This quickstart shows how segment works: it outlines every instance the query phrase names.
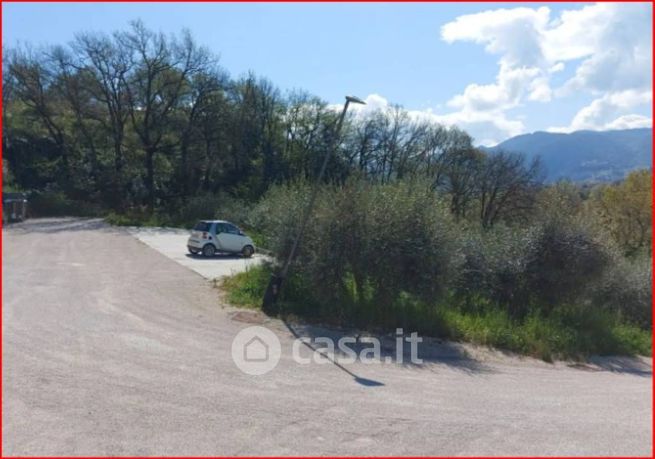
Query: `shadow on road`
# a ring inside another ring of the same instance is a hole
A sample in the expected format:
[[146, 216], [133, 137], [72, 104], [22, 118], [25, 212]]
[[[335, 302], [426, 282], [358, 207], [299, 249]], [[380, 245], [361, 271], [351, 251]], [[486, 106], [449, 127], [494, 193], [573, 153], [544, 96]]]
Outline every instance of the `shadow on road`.
[[[403, 356], [402, 363], [397, 363], [397, 357], [395, 345], [395, 335], [377, 336], [373, 335], [380, 340], [380, 358], [382, 362], [394, 362], [392, 364], [414, 369], [434, 371], [436, 365], [444, 365], [464, 372], [471, 375], [494, 372], [491, 368], [468, 355], [462, 348], [453, 343], [437, 343], [432, 339], [426, 338], [424, 342], [419, 344], [417, 356], [421, 359], [422, 363], [412, 363], [410, 347], [406, 342], [403, 348]], [[357, 342], [347, 345], [359, 356], [362, 350], [371, 349], [371, 344], [360, 340], [361, 335], [356, 332], [309, 325], [292, 323], [283, 318], [282, 322], [295, 338], [309, 338], [301, 342], [314, 352], [321, 349], [312, 344], [317, 337], [328, 337], [336, 344], [341, 337], [357, 337]], [[343, 366], [337, 361], [324, 354], [335, 366], [353, 377], [355, 381], [364, 386], [380, 386], [384, 383], [362, 378]], [[335, 348], [335, 353], [340, 356], [339, 350]]]
[[217, 254], [212, 257], [206, 257], [199, 254], [195, 255], [188, 253], [184, 256], [191, 259], [201, 261], [207, 261], [228, 260], [232, 260], [247, 259], [242, 256], [238, 254], [231, 254], [227, 253], [223, 254]]
[[[327, 355], [326, 354], [322, 354], [332, 363], [338, 368], [353, 377], [354, 381], [363, 386], [368, 387], [375, 387], [384, 386], [384, 383], [377, 381], [361, 377], [346, 368], [338, 362]], [[300, 336], [293, 325], [289, 323], [286, 319], [283, 319], [283, 323], [296, 339], [307, 337], [307, 335]], [[319, 350], [310, 343], [304, 340], [300, 341], [313, 352], [317, 352]]]
[[152, 227], [138, 226], [140, 227], [130, 226], [129, 229], [136, 230], [143, 235], [189, 235], [191, 230], [190, 229], [167, 227]]
[[607, 371], [615, 373], [622, 373], [645, 377], [652, 377], [652, 365], [639, 358], [624, 357], [620, 357], [593, 357], [588, 360], [594, 366], [584, 365], [586, 370], [597, 371]]

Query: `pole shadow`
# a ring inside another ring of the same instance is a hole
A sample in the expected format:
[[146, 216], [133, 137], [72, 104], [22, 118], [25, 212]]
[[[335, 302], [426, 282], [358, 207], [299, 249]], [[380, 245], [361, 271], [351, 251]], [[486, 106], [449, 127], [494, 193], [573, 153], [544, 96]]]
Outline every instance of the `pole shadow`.
[[[378, 387], [386, 385], [379, 381], [361, 377], [348, 369], [328, 355], [323, 353], [321, 354], [338, 368], [352, 377], [355, 382], [365, 387]], [[285, 318], [281, 320], [287, 328], [293, 335], [296, 339], [300, 339], [301, 337], [298, 333]], [[318, 352], [318, 349], [305, 340], [300, 340], [304, 345], [314, 352]]]

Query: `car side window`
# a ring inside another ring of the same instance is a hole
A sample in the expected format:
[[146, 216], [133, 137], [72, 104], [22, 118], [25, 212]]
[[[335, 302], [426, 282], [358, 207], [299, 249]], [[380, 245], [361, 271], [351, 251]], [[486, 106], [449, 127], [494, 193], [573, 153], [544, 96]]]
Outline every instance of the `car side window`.
[[193, 229], [197, 231], [201, 231], [206, 232], [210, 230], [211, 226], [211, 224], [206, 222], [201, 221], [196, 224]]
[[225, 227], [226, 225], [221, 223], [217, 223], [216, 225], [216, 229], [215, 233], [218, 234], [227, 232], [226, 228]]
[[240, 230], [235, 226], [231, 224], [225, 224], [226, 230], [227, 233], [238, 235], [240, 234]]

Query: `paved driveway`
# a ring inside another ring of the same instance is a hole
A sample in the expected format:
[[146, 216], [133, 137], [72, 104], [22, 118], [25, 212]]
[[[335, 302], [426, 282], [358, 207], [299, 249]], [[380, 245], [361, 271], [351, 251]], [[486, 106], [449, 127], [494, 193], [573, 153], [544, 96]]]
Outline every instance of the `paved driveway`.
[[[341, 368], [331, 363], [300, 365], [290, 357], [294, 336], [320, 336], [339, 332], [290, 324], [224, 306], [211, 283], [121, 230], [93, 220], [52, 219], [31, 221], [3, 230], [2, 391], [2, 443], [4, 456], [37, 455], [457, 455], [651, 455], [651, 360], [601, 359], [590, 365], [549, 364], [453, 344], [431, 344], [421, 351], [426, 361], [420, 365], [355, 363]], [[232, 360], [231, 345], [236, 333], [255, 322], [268, 328], [279, 338], [283, 355], [276, 368], [262, 377], [241, 373]]]
[[199, 274], [207, 279], [214, 279], [232, 275], [246, 270], [250, 267], [260, 263], [267, 258], [260, 254], [255, 254], [250, 260], [237, 255], [224, 254], [209, 258], [189, 254], [186, 247], [186, 243], [189, 236], [189, 231], [180, 229], [166, 228], [148, 228], [132, 227], [127, 230], [140, 241], [169, 258]]

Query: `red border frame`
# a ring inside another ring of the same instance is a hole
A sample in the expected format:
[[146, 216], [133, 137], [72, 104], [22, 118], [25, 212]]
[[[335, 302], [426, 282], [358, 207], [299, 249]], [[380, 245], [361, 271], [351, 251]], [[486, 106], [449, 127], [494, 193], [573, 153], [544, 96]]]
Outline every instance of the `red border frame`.
[[[3, 400], [3, 394], [4, 392], [2, 386], [4, 378], [3, 369], [4, 367], [2, 345], [4, 340], [2, 333], [3, 300], [0, 298], [0, 414], [3, 413], [3, 409], [4, 405]], [[3, 437], [4, 431], [3, 420], [4, 416], [0, 416], [0, 457], [3, 457]], [[0, 260], [3, 258], [2, 243], [3, 242], [4, 222], [0, 222]], [[2, 44], [2, 22], [3, 6], [0, 2], [0, 45]], [[4, 171], [3, 151], [2, 144], [0, 144], [0, 166]], [[3, 276], [0, 276], [0, 295], [3, 291]], [[0, 115], [0, 132], [3, 128], [3, 116]], [[0, 175], [0, 189], [4, 190], [3, 185], [3, 177]], [[3, 89], [3, 79], [0, 78], [0, 94]], [[0, 58], [3, 58], [3, 47], [0, 46]], [[2, 113], [2, 98], [0, 98], [0, 113]], [[2, 269], [0, 266], [0, 272]]]
[[[596, 2], [588, 2], [560, 0], [548, 0], [544, 2], [512, 0], [499, 1], [495, 0], [460, 0], [456, 2], [441, 0], [355, 0], [233, 0], [229, 1], [221, 0], [104, 0], [97, 1], [89, 0], [69, 0], [65, 2], [60, 0], [0, 0], [0, 44], [2, 44], [2, 3], [9, 3], [133, 3], [402, 3], [529, 3], [537, 3], [541, 4], [554, 3], [609, 3], [609, 0], [600, 0]], [[652, 404], [651, 417], [651, 457], [655, 457], [655, 418], [653, 414], [655, 410], [655, 380], [651, 377], [651, 400]], [[473, 457], [501, 459], [523, 457], [527, 459], [545, 457], [564, 459], [574, 456], [468, 456]], [[653, 6], [651, 14], [652, 26], [655, 21], [655, 0], [648, 1], [640, 0], [618, 0], [627, 3], [649, 3]], [[205, 459], [212, 456], [157, 456], [162, 458], [173, 459], [181, 458], [190, 459]], [[3, 396], [2, 386], [3, 374], [3, 365], [0, 364], [0, 413], [4, 406], [2, 402]], [[4, 458], [2, 437], [4, 433], [2, 417], [0, 417], [0, 458]], [[282, 456], [238, 456], [242, 459], [285, 458]], [[651, 297], [652, 315], [652, 327], [655, 328], [655, 297]], [[2, 314], [0, 314], [0, 357], [2, 354]], [[424, 459], [431, 456], [402, 456], [407, 459]], [[118, 456], [124, 459], [135, 459], [148, 456]], [[0, 260], [2, 257], [2, 251], [3, 237], [0, 231]], [[655, 227], [655, 212], [652, 213], [651, 220], [651, 227]], [[331, 456], [332, 459], [343, 459], [356, 456]], [[32, 456], [36, 457], [68, 457], [75, 458], [81, 456]], [[651, 33], [652, 53], [655, 46], [655, 38]], [[0, 166], [3, 166], [2, 148], [0, 144]], [[652, 345], [651, 359], [655, 354], [655, 341]], [[651, 174], [652, 185], [655, 190], [655, 175]], [[655, 99], [651, 101], [653, 114], [655, 112]], [[652, 59], [652, 70], [655, 75], [655, 59]], [[651, 153], [651, 160], [655, 159], [655, 146]], [[92, 458], [101, 458], [113, 456], [82, 456]], [[3, 289], [2, 277], [0, 277], [0, 295]], [[587, 456], [596, 458], [613, 457], [611, 456]], [[2, 128], [2, 116], [0, 116], [0, 131]], [[0, 176], [0, 190], [2, 187], [2, 176]], [[441, 458], [454, 456], [432, 456]], [[0, 80], [0, 92], [2, 89], [2, 80]], [[0, 98], [0, 112], [2, 109], [2, 102]], [[235, 457], [233, 456], [213, 456], [216, 457]], [[0, 46], [0, 59], [2, 56], [2, 50]], [[311, 456], [295, 456], [299, 457], [313, 457]], [[0, 230], [3, 225], [0, 221]], [[2, 309], [0, 300], [0, 313]], [[651, 266], [655, 269], [655, 263]]]
[[[651, 451], [651, 455], [655, 458], [655, 417], [653, 413], [655, 410], [655, 383], [653, 380], [651, 374], [651, 404], [651, 428], [653, 429], [651, 433], [652, 438]], [[655, 73], [655, 59], [652, 58], [655, 54], [653, 48], [655, 48], [655, 39], [653, 36], [653, 23], [655, 23], [655, 5], [651, 2], [651, 51], [652, 67], [651, 71]], [[655, 326], [655, 298], [651, 297], [651, 332]], [[655, 215], [653, 215], [653, 210], [655, 207], [651, 202], [651, 233], [654, 226], [655, 228]], [[651, 165], [651, 188], [655, 187], [655, 178], [652, 173], [653, 169]], [[655, 100], [651, 100], [651, 107], [652, 113], [655, 113]], [[651, 359], [655, 353], [655, 342], [652, 342]], [[652, 145], [653, 150], [651, 153], [651, 162], [655, 156], [655, 149]], [[655, 265], [651, 257], [651, 273]], [[655, 285], [653, 282], [653, 278], [651, 276], [651, 286]], [[651, 91], [653, 87], [653, 83], [651, 80]], [[653, 195], [653, 191], [652, 190], [651, 199]], [[653, 337], [652, 332], [650, 337]], [[651, 73], [651, 79], [653, 74]]]

